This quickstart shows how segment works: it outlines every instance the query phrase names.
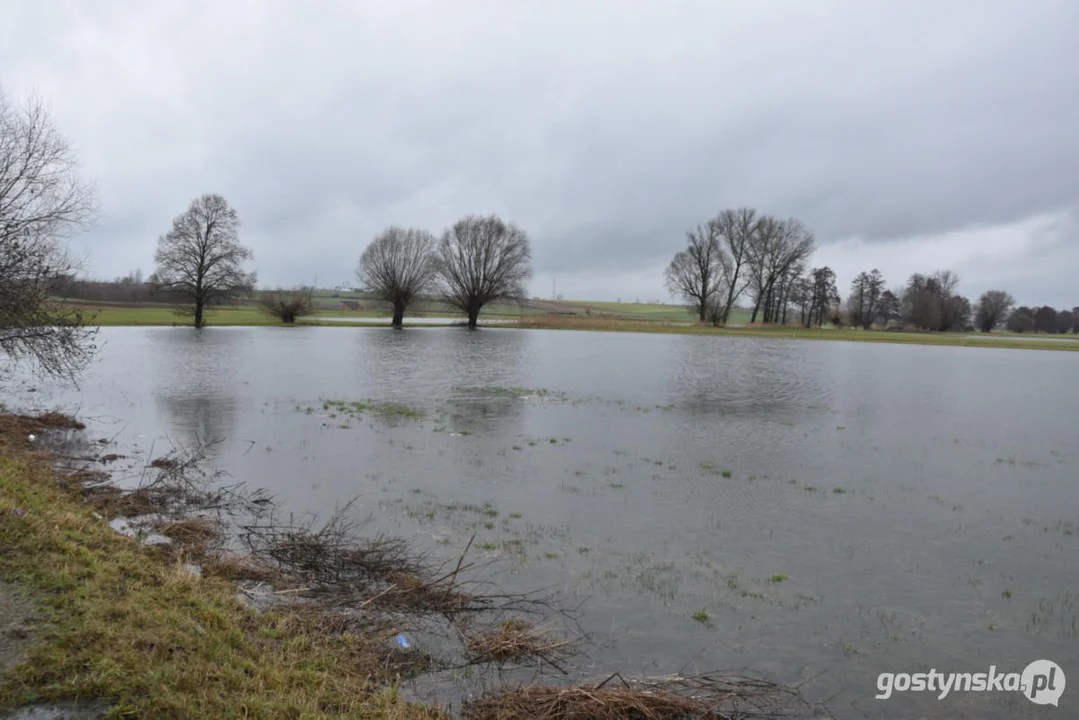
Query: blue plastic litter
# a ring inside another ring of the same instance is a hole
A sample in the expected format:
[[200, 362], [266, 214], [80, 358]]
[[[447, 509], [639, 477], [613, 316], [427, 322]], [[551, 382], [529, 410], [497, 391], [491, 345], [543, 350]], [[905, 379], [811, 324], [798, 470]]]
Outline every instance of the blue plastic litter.
[[404, 649], [409, 649], [409, 644], [407, 640], [404, 635], [399, 635], [395, 638], [399, 646]]

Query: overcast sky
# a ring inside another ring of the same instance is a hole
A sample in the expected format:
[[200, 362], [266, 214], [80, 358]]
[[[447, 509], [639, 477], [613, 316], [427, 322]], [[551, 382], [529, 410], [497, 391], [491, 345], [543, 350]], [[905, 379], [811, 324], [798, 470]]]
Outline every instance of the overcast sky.
[[534, 295], [550, 296], [552, 276], [567, 299], [669, 299], [661, 274], [689, 227], [725, 208], [746, 204], [773, 215], [798, 217], [815, 232], [819, 248], [813, 264], [834, 267], [844, 294], [855, 272], [877, 266], [894, 286], [914, 271], [956, 270], [969, 296], [1000, 286], [1027, 304], [1079, 305], [1079, 3], [1074, 0], [700, 0], [505, 0], [379, 1], [6, 0], [0, 4], [0, 85], [17, 101], [32, 91], [49, 100], [56, 121], [77, 149], [85, 176], [97, 185], [102, 216], [95, 230], [76, 241], [92, 276], [110, 278], [138, 268], [150, 273], [156, 239], [197, 194], [221, 192], [237, 209], [263, 285], [347, 282], [367, 241], [391, 223], [439, 231], [462, 215], [497, 213], [525, 227], [533, 241]]

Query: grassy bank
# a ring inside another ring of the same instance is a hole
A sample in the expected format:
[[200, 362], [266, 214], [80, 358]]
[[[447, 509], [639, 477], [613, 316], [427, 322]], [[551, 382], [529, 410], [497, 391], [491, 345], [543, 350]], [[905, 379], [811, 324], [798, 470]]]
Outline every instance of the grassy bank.
[[[992, 334], [972, 333], [899, 332], [875, 330], [787, 327], [738, 327], [716, 328], [695, 323], [684, 311], [664, 306], [641, 306], [656, 310], [651, 314], [636, 311], [633, 304], [620, 304], [629, 312], [620, 315], [568, 313], [510, 315], [485, 311], [485, 318], [513, 318], [514, 322], [497, 325], [506, 328], [548, 329], [754, 337], [951, 346], [1070, 351], [1079, 351], [1079, 336], [1039, 336], [997, 332]], [[179, 314], [175, 308], [156, 306], [85, 306], [100, 326], [158, 326], [191, 325], [191, 317]], [[207, 326], [282, 326], [278, 320], [252, 306], [215, 309], [207, 312]], [[389, 326], [390, 316], [378, 312], [322, 310], [296, 324], [347, 327], [385, 327], [379, 323], [345, 323], [328, 320], [332, 318], [382, 318]], [[440, 323], [425, 324], [422, 318], [410, 314], [409, 327], [444, 326]], [[462, 315], [426, 314], [430, 318], [455, 318], [464, 322]], [[591, 303], [601, 310], [618, 303]], [[733, 320], [748, 320], [739, 314]]]
[[374, 641], [347, 633], [332, 635], [302, 615], [285, 612], [256, 613], [238, 601], [236, 587], [224, 579], [195, 577], [177, 561], [114, 532], [80, 497], [76, 490], [39, 458], [9, 444], [0, 448], [0, 582], [12, 584], [29, 595], [44, 617], [25, 651], [26, 661], [0, 676], [0, 712], [20, 705], [68, 699], [96, 699], [111, 707], [110, 717], [261, 718], [437, 718], [439, 713], [405, 703], [388, 686], [393, 680]]
[[581, 317], [557, 315], [520, 318], [516, 324], [497, 327], [620, 332], [655, 333], [821, 340], [950, 346], [1079, 351], [1079, 336], [1055, 336], [1061, 339], [1051, 339], [1028, 335], [967, 333], [963, 334], [920, 332], [904, 332], [852, 329], [786, 327], [771, 327], [717, 328], [700, 324], [624, 320], [617, 318]]

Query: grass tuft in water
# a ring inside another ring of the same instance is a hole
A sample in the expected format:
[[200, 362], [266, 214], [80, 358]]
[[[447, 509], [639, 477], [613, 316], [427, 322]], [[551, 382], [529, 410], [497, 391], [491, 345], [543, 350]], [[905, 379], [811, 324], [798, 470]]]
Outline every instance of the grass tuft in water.
[[768, 582], [775, 583], [785, 582], [788, 578], [788, 576], [784, 574], [774, 574], [768, 578]]
[[707, 624], [712, 620], [712, 615], [706, 610], [698, 610], [692, 614], [691, 618], [702, 624]]

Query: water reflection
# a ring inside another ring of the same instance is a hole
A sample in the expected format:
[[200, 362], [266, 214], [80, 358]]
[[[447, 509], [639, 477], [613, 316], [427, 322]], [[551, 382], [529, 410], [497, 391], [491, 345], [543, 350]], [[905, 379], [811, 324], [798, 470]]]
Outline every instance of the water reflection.
[[[78, 393], [26, 394], [29, 406], [77, 408], [95, 418], [112, 415], [156, 440], [167, 434], [228, 436], [220, 463], [234, 478], [268, 489], [294, 512], [327, 512], [352, 498], [370, 530], [411, 537], [438, 557], [454, 561], [474, 534], [479, 562], [499, 560], [505, 590], [565, 587], [570, 606], [588, 598], [583, 621], [600, 646], [591, 658], [602, 671], [654, 664], [655, 673], [676, 672], [694, 657], [700, 668], [747, 666], [791, 683], [813, 676], [812, 693], [860, 717], [881, 715], [872, 693], [878, 671], [935, 666], [978, 667], [983, 660], [1020, 667], [1033, 658], [1074, 656], [1077, 606], [1073, 591], [1076, 493], [1076, 405], [1061, 389], [1074, 370], [1074, 357], [1064, 353], [752, 339], [543, 331], [313, 327], [309, 328], [105, 329], [108, 344]], [[968, 717], [1017, 717], [1029, 706], [989, 708], [990, 695], [941, 701], [907, 695], [888, 704], [892, 716], [959, 716], [969, 700]], [[424, 418], [331, 417], [321, 403], [328, 398], [384, 401], [424, 410]], [[691, 620], [702, 609], [717, 618], [712, 628]], [[489, 502], [498, 516], [468, 511]], [[529, 397], [510, 388], [551, 391]]]
[[155, 397], [158, 406], [168, 418], [168, 423], [175, 435], [174, 441], [188, 446], [206, 442], [220, 441], [232, 438], [236, 427], [237, 411], [239, 404], [235, 396], [207, 392], [205, 393], [171, 394], [159, 394]]
[[736, 338], [712, 338], [678, 337], [678, 353], [669, 378], [670, 391], [677, 399], [676, 406], [694, 415], [772, 417], [824, 406], [830, 399], [832, 388], [822, 380], [826, 377], [812, 358], [798, 352], [800, 346], [782, 342], [765, 342]]
[[168, 330], [149, 334], [149, 340], [155, 346], [150, 354], [154, 366], [152, 371], [157, 380], [153, 393], [157, 409], [164, 415], [174, 441], [187, 446], [201, 442], [231, 439], [236, 428], [240, 386], [248, 384], [241, 372], [249, 372], [258, 365], [249, 365], [246, 350], [251, 338], [243, 329], [215, 329], [209, 331], [192, 329]]

